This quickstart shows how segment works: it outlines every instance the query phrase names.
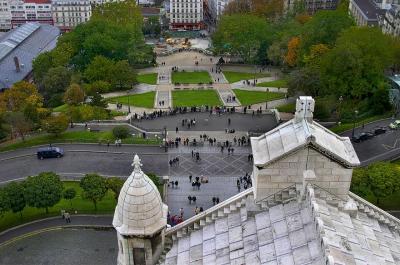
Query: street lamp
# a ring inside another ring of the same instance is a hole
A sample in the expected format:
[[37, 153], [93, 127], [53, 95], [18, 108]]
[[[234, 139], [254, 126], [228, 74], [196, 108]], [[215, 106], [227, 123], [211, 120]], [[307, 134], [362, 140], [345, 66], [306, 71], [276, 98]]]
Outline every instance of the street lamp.
[[343, 96], [340, 96], [339, 99], [338, 116], [338, 122], [340, 121], [341, 115], [340, 117], [341, 113], [341, 104], [343, 100]]
[[356, 119], [358, 114], [358, 110], [355, 110], [354, 113], [355, 114], [353, 120], [353, 125], [352, 134], [352, 138], [354, 138], [355, 128]]

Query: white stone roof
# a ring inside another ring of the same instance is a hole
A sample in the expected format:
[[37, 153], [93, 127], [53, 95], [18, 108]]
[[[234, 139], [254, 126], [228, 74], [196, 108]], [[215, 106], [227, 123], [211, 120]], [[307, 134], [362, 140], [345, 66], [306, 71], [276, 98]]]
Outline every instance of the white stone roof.
[[293, 119], [258, 137], [252, 137], [251, 142], [255, 166], [264, 166], [298, 150], [307, 146], [311, 146], [347, 167], [353, 167], [358, 166], [360, 162], [354, 149], [348, 137], [341, 137], [325, 128], [316, 122], [305, 119], [299, 120]]
[[120, 192], [117, 205], [115, 211], [113, 221], [113, 225], [118, 232], [123, 235], [127, 235], [150, 236], [157, 232], [166, 226], [167, 206], [163, 203], [159, 192], [157, 188], [147, 175], [144, 174], [140, 167], [141, 166], [139, 157], [136, 154], [133, 162], [134, 170], [125, 182]]
[[[202, 215], [186, 221], [166, 231], [166, 236], [173, 239], [166, 255], [160, 258], [159, 264], [208, 264], [236, 264], [301, 265], [386, 265], [400, 264], [400, 238], [398, 226], [389, 223], [376, 214], [368, 214], [362, 210], [355, 208], [355, 214], [346, 211], [343, 203], [334, 203], [326, 192], [309, 184], [307, 189], [306, 198], [302, 200], [290, 200], [284, 203], [280, 203], [270, 208], [255, 207], [251, 205], [254, 201], [252, 197], [252, 190], [243, 192], [228, 204], [214, 207]], [[360, 207], [360, 202], [351, 204]]]

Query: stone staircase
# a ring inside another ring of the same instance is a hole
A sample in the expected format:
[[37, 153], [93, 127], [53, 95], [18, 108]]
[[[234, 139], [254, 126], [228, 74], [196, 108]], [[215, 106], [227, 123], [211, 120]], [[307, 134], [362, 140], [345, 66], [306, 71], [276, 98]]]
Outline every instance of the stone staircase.
[[286, 203], [297, 199], [300, 193], [300, 188], [298, 185], [294, 184], [273, 194], [261, 200], [256, 202], [256, 203], [260, 205], [262, 209], [268, 209], [279, 204]]

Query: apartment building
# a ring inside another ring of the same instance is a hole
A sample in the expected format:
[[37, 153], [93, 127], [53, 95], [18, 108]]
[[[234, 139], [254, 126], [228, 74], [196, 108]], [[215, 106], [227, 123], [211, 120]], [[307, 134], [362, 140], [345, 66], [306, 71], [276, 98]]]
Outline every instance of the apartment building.
[[11, 29], [11, 17], [12, 19], [11, 12], [9, 2], [9, 0], [0, 0], [0, 31], [7, 31]]
[[92, 13], [92, 9], [91, 4], [89, 0], [53, 0], [52, 4], [53, 6], [53, 18], [55, 26], [59, 27], [63, 31], [68, 31], [76, 26], [81, 23], [86, 22], [89, 20]]
[[170, 30], [199, 30], [204, 28], [203, 15], [203, 0], [170, 0]]
[[51, 0], [10, 0], [11, 22], [11, 27], [13, 28], [18, 27], [26, 23], [31, 22], [38, 22], [44, 24], [48, 24], [53, 25], [51, 2]]

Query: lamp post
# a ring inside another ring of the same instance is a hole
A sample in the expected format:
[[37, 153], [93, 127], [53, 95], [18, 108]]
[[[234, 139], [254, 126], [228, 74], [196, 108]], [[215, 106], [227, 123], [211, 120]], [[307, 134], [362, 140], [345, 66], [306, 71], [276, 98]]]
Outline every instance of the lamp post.
[[355, 127], [356, 119], [358, 114], [358, 110], [355, 110], [354, 112], [355, 116], [354, 114], [353, 125], [352, 134], [352, 138], [354, 138], [355, 131]]
[[339, 99], [338, 115], [338, 122], [340, 122], [341, 114], [341, 105], [343, 100], [343, 96], [340, 96]]
[[167, 135], [167, 128], [168, 127], [164, 126], [164, 149], [166, 153], [167, 151], [167, 137], [166, 139]]
[[130, 106], [130, 96], [128, 93], [128, 113], [130, 114], [131, 113]]

